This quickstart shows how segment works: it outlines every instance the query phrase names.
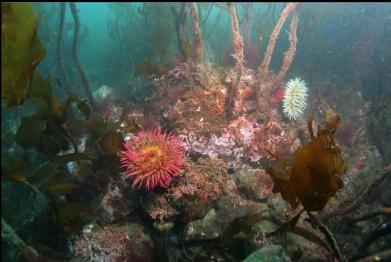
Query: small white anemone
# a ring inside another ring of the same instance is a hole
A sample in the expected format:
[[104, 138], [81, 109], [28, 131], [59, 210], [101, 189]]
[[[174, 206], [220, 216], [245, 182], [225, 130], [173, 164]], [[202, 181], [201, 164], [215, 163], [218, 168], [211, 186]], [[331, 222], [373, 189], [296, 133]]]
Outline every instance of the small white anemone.
[[308, 90], [305, 82], [299, 78], [289, 80], [285, 88], [285, 91], [283, 101], [283, 111], [286, 116], [291, 120], [296, 120], [300, 119], [303, 115], [307, 104]]

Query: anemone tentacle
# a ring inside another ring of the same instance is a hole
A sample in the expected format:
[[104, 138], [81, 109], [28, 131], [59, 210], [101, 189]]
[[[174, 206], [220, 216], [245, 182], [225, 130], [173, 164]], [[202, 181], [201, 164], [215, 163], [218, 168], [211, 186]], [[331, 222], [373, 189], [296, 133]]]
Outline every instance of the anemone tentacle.
[[182, 145], [182, 141], [170, 133], [163, 133], [160, 128], [155, 130], [145, 132], [141, 132], [130, 141], [125, 144], [125, 149], [121, 154], [121, 166], [124, 170], [124, 178], [134, 177], [133, 186], [139, 188], [144, 187], [148, 190], [151, 190], [157, 186], [165, 187], [169, 184], [174, 176], [177, 176], [180, 169], [184, 162], [185, 150]]

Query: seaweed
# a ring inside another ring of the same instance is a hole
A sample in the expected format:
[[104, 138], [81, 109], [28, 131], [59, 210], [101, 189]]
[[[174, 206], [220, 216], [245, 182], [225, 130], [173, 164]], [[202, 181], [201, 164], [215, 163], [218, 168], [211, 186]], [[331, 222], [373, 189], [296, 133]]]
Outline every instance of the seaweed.
[[311, 141], [296, 151], [294, 155], [292, 164], [272, 154], [277, 160], [268, 172], [273, 178], [276, 185], [273, 192], [280, 192], [282, 196], [293, 208], [297, 208], [300, 202], [303, 205], [306, 211], [318, 211], [322, 210], [329, 200], [335, 194], [337, 190], [343, 188], [343, 181], [335, 174], [343, 174], [346, 170], [346, 165], [342, 155], [342, 151], [336, 144], [334, 140], [334, 133], [342, 121], [339, 117], [329, 110], [326, 117], [326, 127], [318, 129], [318, 133], [315, 138], [312, 128], [313, 117], [309, 117], [308, 124]]
[[45, 58], [46, 52], [40, 40], [37, 35], [38, 20], [38, 16], [34, 14], [31, 4], [21, 3], [2, 3], [1, 13], [2, 17], [2, 39], [1, 43], [2, 53], [1, 63], [2, 67], [1, 79], [2, 89], [2, 98], [6, 100], [7, 107], [21, 105], [28, 90], [35, 70], [40, 62]]
[[151, 58], [147, 58], [135, 65], [134, 73], [138, 76], [143, 76], [144, 80], [150, 80], [154, 77], [160, 77], [163, 75], [168, 73], [168, 68], [167, 68], [163, 65], [156, 62], [152, 59]]
[[[10, 139], [4, 147], [5, 158], [2, 162], [2, 173], [1, 178], [4, 183], [2, 203], [8, 207], [1, 218], [9, 227], [8, 232], [15, 232], [12, 239], [21, 238], [16, 242], [10, 239], [9, 244], [20, 254], [23, 259], [28, 259], [29, 254], [23, 254], [18, 245], [22, 242], [23, 246], [37, 245], [43, 246], [43, 250], [60, 249], [63, 253], [66, 245], [65, 234], [79, 232], [90, 217], [90, 208], [84, 199], [77, 196], [77, 191], [89, 189], [96, 192], [97, 188], [89, 181], [79, 181], [79, 176], [69, 176], [70, 169], [76, 162], [80, 164], [89, 164], [95, 155], [91, 154], [99, 139], [110, 131], [106, 126], [101, 134], [93, 139], [85, 153], [79, 152], [73, 135], [68, 132], [67, 128], [75, 122], [84, 123], [89, 123], [92, 112], [90, 107], [85, 100], [79, 99], [75, 94], [71, 93], [64, 99], [55, 93], [54, 83], [45, 78], [36, 70], [38, 65], [46, 56], [46, 52], [37, 34], [38, 17], [34, 14], [31, 4], [21, 3], [2, 3], [2, 98], [6, 103], [8, 110], [14, 110], [16, 119], [12, 122], [11, 127], [2, 127], [2, 141]], [[49, 234], [34, 234], [35, 228], [44, 228], [52, 232]], [[99, 125], [95, 125], [85, 129], [89, 134], [95, 132]], [[21, 107], [29, 113], [23, 115], [17, 114]], [[73, 110], [79, 111], [77, 119], [73, 114]], [[118, 152], [111, 148], [110, 154]], [[16, 132], [11, 130], [17, 126]], [[19, 126], [17, 121], [21, 118]], [[53, 238], [60, 241], [56, 243]], [[79, 118], [84, 115], [84, 119]]]
[[171, 6], [171, 10], [175, 18], [175, 29], [178, 42], [178, 46], [182, 56], [186, 62], [192, 55], [192, 45], [187, 34], [186, 27], [185, 29], [186, 24], [187, 10], [187, 4], [185, 3], [181, 3], [180, 11], [176, 10], [175, 6]]
[[72, 14], [74, 21], [74, 31], [72, 45], [72, 57], [77, 68], [79, 72], [82, 83], [90, 104], [92, 108], [96, 107], [94, 98], [91, 89], [86, 73], [82, 64], [81, 63], [78, 53], [78, 48], [80, 37], [80, 21], [75, 3], [69, 3]]

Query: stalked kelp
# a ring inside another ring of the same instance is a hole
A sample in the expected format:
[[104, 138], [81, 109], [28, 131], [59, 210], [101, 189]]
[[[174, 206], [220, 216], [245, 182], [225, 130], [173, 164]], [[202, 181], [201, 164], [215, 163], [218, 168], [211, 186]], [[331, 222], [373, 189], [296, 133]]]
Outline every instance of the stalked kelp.
[[[337, 242], [327, 226], [322, 223], [320, 219], [311, 214], [311, 211], [321, 211], [324, 207], [335, 194], [337, 190], [343, 188], [343, 181], [335, 175], [342, 174], [346, 171], [346, 166], [345, 161], [342, 156], [342, 151], [336, 144], [334, 140], [334, 134], [341, 122], [341, 118], [332, 111], [329, 107], [326, 111], [326, 127], [318, 126], [317, 135], [315, 136], [312, 127], [313, 119], [312, 115], [308, 120], [308, 128], [311, 140], [296, 151], [292, 158], [292, 163], [269, 152], [272, 155], [276, 158], [276, 162], [266, 171], [273, 177], [275, 184], [273, 192], [281, 193], [283, 199], [287, 201], [293, 208], [297, 208], [301, 203], [309, 216], [308, 220], [312, 226], [321, 232], [327, 240], [327, 244], [324, 244], [334, 256], [340, 260], [344, 260]], [[296, 216], [281, 226], [275, 231], [268, 235], [271, 236], [284, 231], [294, 231], [303, 209]]]
[[183, 60], [187, 60], [191, 57], [192, 53], [192, 45], [189, 39], [186, 29], [186, 19], [188, 14], [187, 9], [187, 4], [185, 3], [181, 3], [179, 10], [174, 6], [171, 7], [171, 10], [175, 18], [175, 28], [178, 44], [179, 49], [182, 56]]
[[19, 105], [23, 103], [23, 99], [28, 91], [33, 74], [37, 66], [46, 57], [46, 52], [42, 44], [37, 35], [38, 19], [37, 15], [33, 11], [31, 5], [19, 4], [14, 4], [4, 3], [1, 8], [2, 24], [2, 39], [1, 43], [2, 53], [1, 63], [2, 67], [2, 71], [1, 75], [2, 81], [2, 98], [6, 100], [8, 106]]
[[167, 74], [169, 70], [168, 69], [167, 67], [161, 64], [157, 63], [151, 59], [147, 58], [142, 61], [136, 64], [134, 68], [134, 74], [137, 76], [143, 76], [144, 80], [150, 80], [154, 78], [155, 77], [159, 77], [159, 78], [165, 74]]
[[[107, 183], [108, 176], [103, 176], [98, 179], [91, 177], [91, 160], [102, 155], [107, 159], [111, 159], [110, 163], [103, 162], [100, 169], [116, 170], [108, 164], [116, 162], [116, 153], [120, 150], [111, 144], [108, 150], [108, 140], [118, 140], [118, 136], [112, 139], [108, 134], [116, 130], [118, 123], [100, 121], [85, 100], [78, 97], [72, 92], [67, 92], [68, 96], [64, 98], [57, 93], [56, 87], [71, 88], [53, 76], [46, 78], [36, 69], [47, 53], [37, 33], [38, 19], [30, 3], [2, 3], [2, 100], [2, 111], [12, 112], [13, 120], [5, 113], [6, 120], [2, 121], [2, 142], [7, 141], [6, 145], [2, 143], [2, 205], [7, 207], [2, 214], [2, 235], [6, 233], [7, 253], [4, 257], [9, 256], [23, 260], [27, 258], [36, 259], [54, 259], [59, 256], [64, 258], [67, 251], [66, 235], [80, 231], [85, 223], [89, 220], [93, 211], [87, 201], [88, 193], [94, 195]], [[80, 134], [76, 134], [70, 129], [75, 126], [90, 138], [84, 146], [80, 148]], [[80, 197], [81, 192], [87, 193]]]
[[313, 117], [309, 118], [308, 125], [311, 141], [297, 150], [293, 157], [292, 163], [275, 156], [277, 161], [268, 172], [274, 179], [276, 184], [273, 192], [280, 192], [283, 198], [295, 209], [301, 203], [307, 211], [318, 211], [322, 210], [329, 200], [335, 194], [337, 190], [343, 187], [343, 183], [341, 179], [335, 175], [344, 173], [346, 169], [345, 161], [342, 157], [341, 149], [337, 146], [334, 140], [334, 133], [342, 121], [339, 116], [334, 114], [331, 109], [327, 111], [326, 122], [326, 126], [323, 128], [319, 126], [316, 138], [312, 128]]

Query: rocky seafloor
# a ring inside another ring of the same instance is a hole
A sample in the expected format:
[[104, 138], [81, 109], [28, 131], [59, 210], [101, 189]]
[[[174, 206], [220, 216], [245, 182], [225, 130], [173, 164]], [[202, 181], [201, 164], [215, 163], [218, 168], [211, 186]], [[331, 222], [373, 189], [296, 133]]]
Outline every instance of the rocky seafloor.
[[[76, 261], [331, 261], [340, 255], [339, 260], [354, 260], [384, 250], [390, 242], [390, 237], [382, 235], [382, 228], [389, 228], [390, 190], [386, 190], [389, 180], [389, 167], [384, 170], [384, 162], [376, 147], [369, 140], [366, 117], [370, 105], [364, 102], [360, 92], [353, 87], [346, 87], [343, 92], [351, 98], [345, 101], [335, 87], [339, 84], [317, 79], [317, 86], [312, 88], [307, 111], [316, 113], [317, 119], [320, 123], [327, 107], [332, 107], [341, 116], [343, 123], [334, 136], [341, 149], [348, 168], [342, 177], [344, 188], [338, 191], [323, 210], [315, 215], [319, 220], [316, 224], [305, 214], [301, 215], [296, 222], [292, 222], [299, 209], [293, 210], [277, 193], [273, 193], [273, 180], [265, 171], [273, 161], [261, 148], [266, 148], [283, 156], [290, 156], [309, 139], [305, 118], [295, 123], [290, 122], [283, 118], [279, 103], [270, 97], [261, 102], [265, 112], [260, 114], [253, 110], [251, 88], [252, 71], [247, 74], [243, 83], [235, 110], [235, 117], [228, 122], [220, 117], [224, 109], [224, 93], [215, 71], [206, 68], [189, 72], [179, 66], [176, 70], [185, 70], [182, 74], [172, 71], [167, 76], [156, 80], [159, 90], [148, 103], [130, 113], [127, 121], [145, 128], [156, 127], [162, 125], [183, 139], [187, 152], [187, 158], [179, 176], [175, 177], [168, 187], [149, 191], [133, 188], [128, 181], [113, 181], [105, 194], [95, 201], [95, 222], [84, 226], [82, 235], [74, 239], [72, 247]], [[129, 123], [124, 123], [121, 132], [127, 134]], [[325, 234], [321, 227], [327, 228], [329, 234]]]

